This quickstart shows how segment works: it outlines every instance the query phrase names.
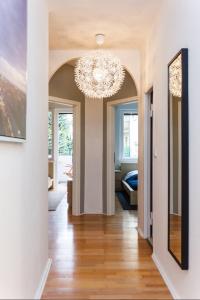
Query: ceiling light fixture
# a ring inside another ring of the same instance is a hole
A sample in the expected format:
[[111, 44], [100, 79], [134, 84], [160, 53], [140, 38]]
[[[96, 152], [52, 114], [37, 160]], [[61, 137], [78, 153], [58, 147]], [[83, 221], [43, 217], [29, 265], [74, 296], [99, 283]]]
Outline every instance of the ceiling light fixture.
[[[81, 57], [78, 61], [75, 67], [75, 80], [78, 87], [87, 97], [92, 98], [105, 98], [110, 97], [118, 92], [123, 82], [125, 75], [124, 69], [119, 59], [106, 51], [98, 50], [90, 52], [85, 56]], [[105, 36], [102, 34], [96, 34], [96, 42], [99, 47], [104, 44]]]

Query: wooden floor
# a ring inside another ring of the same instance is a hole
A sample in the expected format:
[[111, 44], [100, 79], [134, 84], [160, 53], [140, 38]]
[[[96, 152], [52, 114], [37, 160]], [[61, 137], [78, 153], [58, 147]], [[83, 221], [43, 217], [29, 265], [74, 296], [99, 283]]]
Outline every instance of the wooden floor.
[[170, 214], [170, 249], [174, 254], [179, 261], [181, 261], [181, 220], [182, 220], [181, 216], [175, 215], [174, 214]]
[[122, 211], [117, 203], [117, 212], [115, 216], [108, 217], [99, 215], [93, 216], [87, 215], [76, 217], [68, 216], [65, 200], [56, 211], [49, 213], [49, 254], [53, 261], [50, 273], [43, 294], [43, 299], [123, 299], [172, 299], [164, 283], [151, 258], [151, 249], [146, 241], [139, 237], [137, 231], [137, 213], [128, 211]]

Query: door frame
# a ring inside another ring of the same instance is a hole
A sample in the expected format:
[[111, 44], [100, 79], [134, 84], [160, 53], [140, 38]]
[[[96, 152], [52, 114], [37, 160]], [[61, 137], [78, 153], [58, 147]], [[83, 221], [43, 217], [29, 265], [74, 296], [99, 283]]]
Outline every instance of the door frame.
[[[80, 215], [80, 179], [81, 151], [81, 132], [80, 128], [81, 124], [81, 103], [77, 101], [66, 99], [55, 97], [50, 96], [49, 98], [49, 102], [65, 105], [69, 107], [73, 107], [73, 181], [72, 202], [72, 215], [76, 216]], [[54, 137], [54, 141], [55, 139], [57, 137]], [[55, 159], [55, 157], [52, 158]]]
[[[107, 171], [106, 169], [107, 177], [107, 194], [106, 192], [107, 198], [107, 215], [114, 215], [115, 213], [115, 165], [114, 161], [115, 143], [115, 122], [114, 107], [119, 104], [134, 102], [138, 102], [139, 105], [139, 97], [137, 96], [136, 96], [128, 98], [111, 101], [109, 101], [108, 100], [106, 109], [107, 111], [107, 147], [106, 151], [107, 151], [106, 155], [107, 159]], [[138, 115], [139, 117], [139, 112]]]
[[[150, 236], [150, 229], [151, 223], [153, 223], [152, 217], [150, 213], [150, 202], [151, 192], [152, 194], [152, 206], [153, 204], [153, 169], [152, 170], [152, 176], [151, 173], [151, 168], [153, 168], [153, 155], [154, 144], [153, 140], [153, 138], [151, 142], [151, 134], [150, 130], [151, 126], [150, 121], [151, 123], [151, 115], [153, 112], [151, 105], [151, 94], [153, 91], [153, 85], [152, 87], [148, 89], [144, 96], [144, 238], [149, 240]], [[152, 126], [152, 131], [154, 132], [154, 128]], [[150, 144], [152, 141], [152, 145], [150, 145]]]

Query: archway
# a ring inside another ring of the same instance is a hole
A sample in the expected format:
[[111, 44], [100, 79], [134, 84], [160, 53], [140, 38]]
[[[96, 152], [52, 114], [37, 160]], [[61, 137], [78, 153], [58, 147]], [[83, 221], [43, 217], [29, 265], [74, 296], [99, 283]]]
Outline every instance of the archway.
[[73, 172], [72, 207], [72, 215], [81, 215], [84, 211], [84, 197], [80, 197], [84, 194], [84, 99], [85, 99], [82, 93], [78, 89], [74, 81], [74, 71], [73, 62], [69, 61], [58, 68], [56, 72], [52, 75], [49, 81], [49, 100], [55, 104], [60, 104], [72, 107], [74, 116], [73, 121]]
[[[67, 60], [67, 62], [61, 59], [60, 59], [58, 64], [59, 66], [56, 72], [51, 76], [50, 83], [50, 95], [56, 98], [60, 101], [65, 101], [72, 100], [80, 103], [81, 116], [80, 143], [81, 160], [80, 181], [81, 189], [80, 213], [88, 213], [84, 210], [85, 198], [84, 200], [85, 194], [84, 192], [85, 190], [85, 140], [85, 97], [77, 88], [74, 81], [74, 64], [77, 59], [73, 56]], [[121, 89], [115, 96], [108, 99], [103, 99], [103, 155], [103, 187], [102, 185], [103, 195], [102, 200], [103, 204], [103, 208], [102, 212], [105, 214], [110, 214], [114, 213], [114, 210], [110, 209], [109, 195], [111, 195], [107, 188], [109, 186], [108, 175], [108, 168], [109, 164], [105, 163], [109, 158], [113, 157], [113, 154], [107, 154], [107, 142], [108, 136], [107, 132], [110, 133], [110, 129], [107, 126], [107, 121], [111, 120], [110, 115], [109, 109], [111, 109], [118, 103], [129, 102], [135, 100], [139, 101], [138, 94], [138, 90], [139, 82], [134, 80], [132, 73], [134, 72], [129, 73], [130, 65], [126, 69], [126, 79]], [[70, 72], [70, 80], [67, 82], [66, 69], [68, 69], [68, 76]], [[66, 85], [70, 83], [70, 89]], [[76, 91], [72, 94], [70, 90]], [[110, 183], [114, 179], [110, 179]], [[54, 86], [57, 85], [57, 88]], [[70, 93], [67, 93], [68, 90]]]
[[[121, 105], [135, 102], [139, 102], [139, 99], [136, 85], [134, 80], [128, 71], [126, 69], [126, 74], [124, 83], [121, 89], [117, 94], [110, 98], [105, 99], [104, 106], [104, 130], [105, 134], [104, 139], [104, 213], [110, 215], [115, 214], [115, 176], [114, 178], [115, 170], [115, 164], [113, 158], [114, 156], [116, 160], [116, 156], [114, 142], [115, 130], [114, 126], [115, 120], [115, 107]], [[142, 208], [138, 205], [138, 211]]]

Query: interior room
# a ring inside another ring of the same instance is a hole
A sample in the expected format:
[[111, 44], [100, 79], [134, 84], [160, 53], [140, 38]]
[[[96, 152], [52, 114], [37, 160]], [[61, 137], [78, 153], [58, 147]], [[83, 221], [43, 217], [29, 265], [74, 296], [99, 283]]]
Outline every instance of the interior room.
[[84, 0], [0, 0], [0, 209], [2, 213], [0, 220], [0, 299], [67, 299], [71, 300], [102, 299], [200, 299], [200, 220], [199, 216], [200, 204], [199, 174], [200, 164], [199, 110], [200, 46], [200, 0]]
[[56, 102], [57, 101], [49, 100], [48, 123], [48, 201], [49, 211], [55, 211], [62, 202], [63, 198], [67, 196], [67, 202], [71, 208], [72, 202], [72, 191], [73, 169], [73, 107], [68, 105]]
[[137, 102], [131, 102], [127, 103], [117, 104], [115, 107], [115, 187], [116, 197], [120, 204], [124, 210], [137, 210], [138, 203], [137, 202], [138, 178], [138, 112], [138, 106]]

